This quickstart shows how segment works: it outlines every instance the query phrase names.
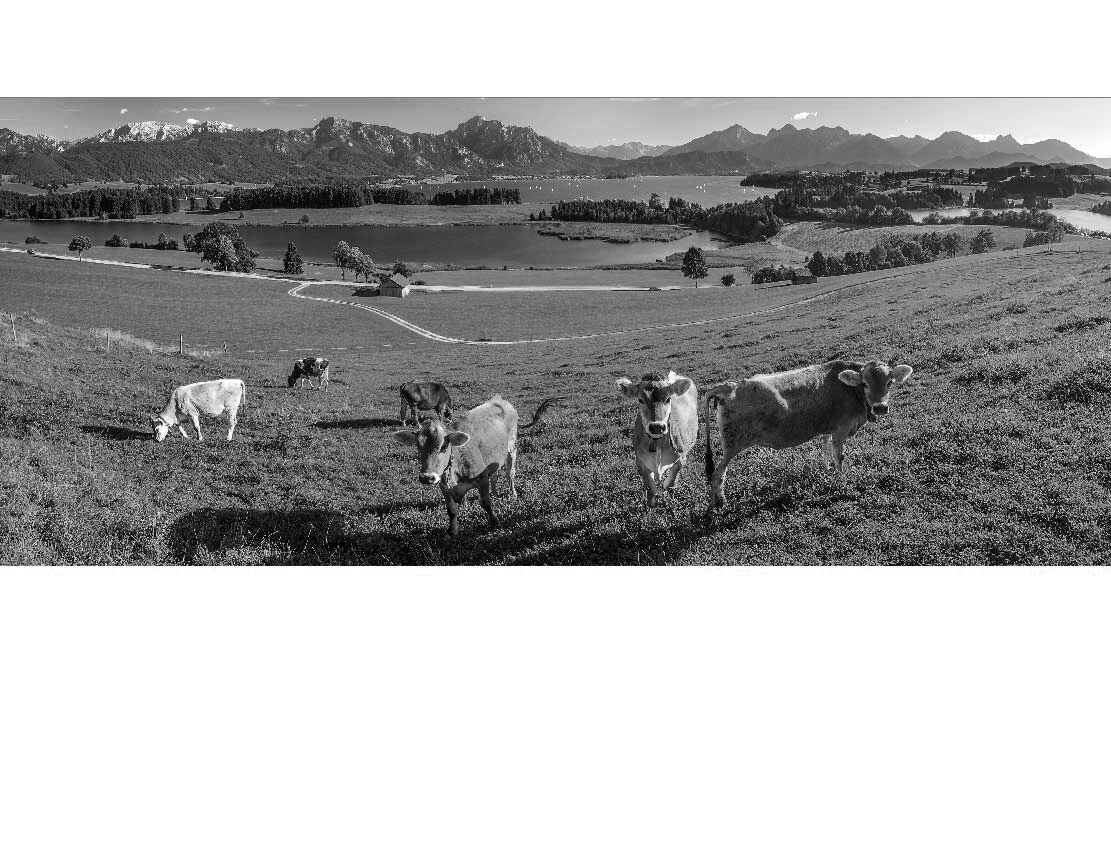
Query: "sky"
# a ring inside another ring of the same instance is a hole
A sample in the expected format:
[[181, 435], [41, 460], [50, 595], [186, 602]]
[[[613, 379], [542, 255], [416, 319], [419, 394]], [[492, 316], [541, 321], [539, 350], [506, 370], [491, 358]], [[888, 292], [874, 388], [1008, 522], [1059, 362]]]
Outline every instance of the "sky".
[[837, 98], [779, 97], [755, 98], [709, 97], [687, 98], [607, 97], [385, 98], [220, 98], [198, 97], [151, 98], [40, 98], [0, 98], [0, 125], [22, 133], [39, 133], [63, 140], [79, 138], [133, 121], [150, 120], [181, 123], [218, 119], [241, 127], [292, 128], [311, 126], [322, 117], [333, 116], [396, 127], [404, 131], [444, 132], [476, 114], [514, 125], [529, 125], [545, 136], [578, 146], [638, 141], [648, 144], [678, 144], [737, 123], [757, 133], [792, 122], [796, 127], [841, 126], [855, 133], [871, 132], [883, 136], [920, 134], [932, 138], [949, 129], [986, 139], [1009, 133], [1022, 143], [1057, 137], [1098, 158], [1111, 157], [1111, 98]]

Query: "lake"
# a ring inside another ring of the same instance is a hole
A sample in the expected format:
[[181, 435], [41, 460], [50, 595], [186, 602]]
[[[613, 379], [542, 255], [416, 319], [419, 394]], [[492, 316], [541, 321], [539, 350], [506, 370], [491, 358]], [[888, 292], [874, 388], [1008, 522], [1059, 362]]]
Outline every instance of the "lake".
[[[552, 267], [574, 267], [650, 262], [694, 245], [711, 249], [725, 238], [703, 230], [676, 242], [638, 242], [622, 244], [593, 240], [564, 241], [556, 237], [538, 235], [536, 226], [526, 225], [448, 226], [239, 227], [240, 232], [249, 247], [268, 257], [283, 257], [288, 242], [294, 242], [305, 261], [330, 262], [335, 245], [341, 240], [360, 247], [381, 265], [400, 259], [408, 262], [522, 268], [529, 266]], [[29, 234], [49, 242], [68, 244], [74, 235], [88, 235], [96, 248], [117, 232], [130, 241], [156, 243], [161, 232], [181, 243], [183, 234], [196, 231], [184, 226], [134, 222], [91, 222], [0, 220], [0, 241], [22, 243]]]

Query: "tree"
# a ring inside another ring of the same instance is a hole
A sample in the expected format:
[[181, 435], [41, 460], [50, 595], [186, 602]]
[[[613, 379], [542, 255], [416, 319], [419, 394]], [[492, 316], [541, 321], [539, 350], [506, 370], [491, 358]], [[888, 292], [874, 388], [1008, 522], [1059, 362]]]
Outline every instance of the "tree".
[[303, 224], [307, 224], [311, 221], [307, 214], [303, 214], [299, 220], [299, 223]]
[[707, 278], [709, 274], [708, 268], [703, 255], [701, 249], [695, 246], [691, 246], [684, 256], [682, 263], [682, 272], [685, 277], [693, 279], [697, 289], [699, 280]]
[[963, 246], [963, 240], [961, 236], [953, 231], [945, 234], [941, 241], [942, 247], [946, 255], [951, 258], [955, 257], [959, 253]]
[[987, 229], [981, 229], [972, 240], [970, 244], [970, 251], [975, 254], [983, 253], [995, 247], [996, 243], [991, 230]]
[[[255, 268], [254, 254], [248, 249], [235, 226], [225, 222], [214, 222], [205, 226], [203, 230], [193, 235], [192, 239], [193, 251], [201, 255], [203, 259], [216, 265], [227, 271], [249, 272]], [[227, 244], [221, 241], [227, 239]]]
[[352, 265], [356, 274], [356, 278], [360, 275], [364, 276], [364, 280], [368, 283], [371, 276], [376, 274], [376, 269], [374, 261], [366, 254], [355, 248], [356, 255]]
[[652, 193], [648, 204], [651, 209], [663, 209], [662, 199], [658, 193]]
[[393, 264], [392, 271], [395, 274], [399, 274], [407, 278], [411, 277], [413, 274], [413, 270], [406, 264], [402, 261], [398, 260]]
[[727, 287], [732, 286], [736, 283], [736, 279], [733, 273], [728, 273], [722, 276], [721, 281], [722, 285]]
[[74, 236], [69, 245], [69, 250], [77, 252], [79, 256], [79, 260], [82, 259], [83, 253], [89, 249], [92, 245], [91, 239], [86, 236]]
[[806, 265], [807, 269], [816, 277], [821, 277], [829, 274], [827, 270], [827, 262], [824, 254], [820, 251], [815, 251], [813, 255], [807, 260]]
[[302, 259], [296, 247], [293, 243], [289, 243], [283, 261], [285, 273], [298, 275], [304, 272]]
[[351, 248], [346, 242], [341, 240], [336, 246], [333, 253], [336, 263], [341, 269], [341, 279], [345, 281], [345, 273], [347, 268], [353, 268], [351, 264]]

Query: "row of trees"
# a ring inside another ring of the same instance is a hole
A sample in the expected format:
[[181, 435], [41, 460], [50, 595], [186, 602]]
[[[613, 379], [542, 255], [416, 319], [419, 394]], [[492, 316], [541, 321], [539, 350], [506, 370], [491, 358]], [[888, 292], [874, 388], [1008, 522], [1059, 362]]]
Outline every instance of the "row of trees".
[[177, 198], [209, 194], [196, 186], [180, 185], [155, 185], [141, 188], [97, 188], [62, 194], [28, 195], [7, 191], [0, 191], [0, 217], [35, 219], [99, 218], [118, 219], [132, 218], [142, 215], [175, 213]]
[[535, 215], [530, 214], [530, 220], [550, 220], [580, 222], [651, 224], [687, 224], [696, 219], [703, 211], [699, 204], [691, 204], [680, 198], [670, 198], [667, 207], [663, 206], [659, 195], [654, 194], [648, 203], [641, 201], [617, 199], [561, 201], [550, 208], [550, 213], [543, 211]]
[[[893, 268], [927, 263], [942, 257], [956, 257], [965, 246], [964, 238], [954, 232], [931, 232], [919, 235], [894, 235], [881, 238], [867, 251], [849, 251], [841, 257], [828, 256], [817, 250], [806, 262], [806, 268], [815, 276], [832, 276]], [[983, 253], [996, 247], [996, 241], [991, 231], [986, 229], [977, 232], [969, 244], [969, 250], [973, 253]]]
[[334, 249], [333, 255], [337, 265], [341, 268], [341, 278], [345, 280], [346, 272], [349, 268], [355, 273], [356, 282], [361, 274], [368, 284], [370, 276], [376, 274], [376, 268], [373, 260], [357, 246], [352, 246], [341, 240]]
[[185, 234], [183, 238], [186, 251], [198, 253], [206, 261], [214, 264], [224, 271], [249, 272], [256, 268], [255, 259], [259, 253], [248, 248], [235, 226], [224, 222], [214, 222], [207, 225], [197, 234]]
[[1090, 211], [1097, 214], [1107, 215], [1111, 216], [1111, 200], [1094, 205]]
[[520, 203], [520, 190], [515, 188], [469, 188], [438, 192], [430, 201], [420, 190], [395, 186], [373, 186], [362, 184], [281, 185], [250, 189], [234, 188], [221, 204], [221, 211], [229, 211], [265, 208], [326, 208], [357, 207], [373, 204], [412, 205], [490, 205]]

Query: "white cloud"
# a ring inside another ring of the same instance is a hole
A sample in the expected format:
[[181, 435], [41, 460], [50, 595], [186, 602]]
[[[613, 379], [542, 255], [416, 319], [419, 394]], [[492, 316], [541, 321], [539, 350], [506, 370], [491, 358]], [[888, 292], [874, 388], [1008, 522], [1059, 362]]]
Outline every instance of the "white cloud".
[[792, 119], [796, 121], [801, 121], [805, 120], [810, 117], [816, 117], [818, 112], [813, 112], [803, 111], [793, 115]]
[[216, 109], [210, 105], [205, 107], [197, 108], [183, 107], [180, 109], [175, 109], [169, 108], [164, 110], [170, 113], [178, 115], [189, 113], [202, 112], [211, 112]]
[[995, 140], [998, 135], [994, 133], [974, 133], [970, 136], [981, 142], [989, 142]]
[[123, 115], [127, 113], [128, 112], [128, 108], [124, 108], [120, 110], [120, 115]]
[[187, 125], [195, 125], [199, 123], [200, 121], [194, 118], [189, 118], [185, 121]]

